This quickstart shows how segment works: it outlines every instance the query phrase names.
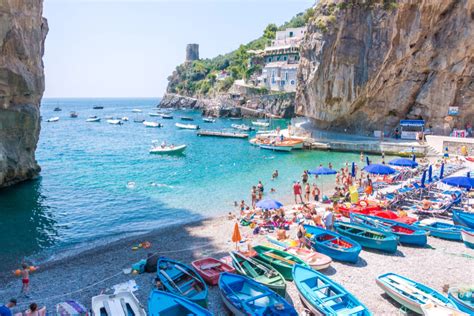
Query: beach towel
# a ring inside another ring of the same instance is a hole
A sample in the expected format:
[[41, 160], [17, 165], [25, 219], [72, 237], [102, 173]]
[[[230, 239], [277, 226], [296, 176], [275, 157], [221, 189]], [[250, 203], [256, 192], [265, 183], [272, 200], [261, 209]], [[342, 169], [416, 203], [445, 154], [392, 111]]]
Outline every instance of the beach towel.
[[69, 301], [63, 302], [56, 305], [56, 315], [59, 316], [89, 316], [89, 315], [86, 308], [81, 304], [75, 301], [71, 300]]

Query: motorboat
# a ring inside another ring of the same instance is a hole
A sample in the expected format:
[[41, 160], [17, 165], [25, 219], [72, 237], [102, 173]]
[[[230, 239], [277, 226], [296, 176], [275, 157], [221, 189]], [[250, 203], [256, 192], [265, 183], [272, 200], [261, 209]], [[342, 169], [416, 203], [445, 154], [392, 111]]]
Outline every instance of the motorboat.
[[252, 125], [262, 127], [268, 127], [270, 126], [270, 122], [266, 121], [252, 121]]
[[175, 123], [175, 126], [181, 129], [182, 129], [198, 130], [200, 126], [192, 124], [187, 124]]
[[49, 122], [55, 122], [59, 121], [59, 117], [53, 117], [51, 118], [50, 118], [46, 121]]
[[164, 145], [166, 144], [160, 145], [154, 143], [151, 148], [149, 152], [152, 154], [179, 154], [183, 152], [186, 148], [187, 146], [183, 144], [184, 145], [180, 145], [174, 146], [173, 144], [169, 145]]
[[214, 118], [210, 117], [206, 117], [202, 119], [204, 120], [203, 121], [207, 123], [215, 123], [216, 121]]
[[109, 119], [108, 118], [107, 123], [114, 125], [119, 125], [123, 124], [121, 120], [117, 119]]
[[160, 116], [164, 119], [173, 119], [173, 115], [167, 114], [163, 114]]
[[143, 111], [140, 109], [133, 109], [132, 112], [135, 113], [140, 113]]
[[151, 117], [159, 117], [163, 115], [160, 113], [155, 113], [151, 112], [147, 114]]
[[181, 117], [179, 118], [183, 121], [193, 121], [195, 120], [191, 117]]
[[133, 122], [137, 123], [142, 123], [146, 121], [143, 119], [137, 119], [139, 118], [133, 120]]
[[96, 116], [92, 116], [88, 118], [87, 117], [86, 122], [99, 122], [102, 120], [98, 117]]
[[120, 120], [125, 121], [129, 121], [129, 118], [127, 117], [122, 117], [122, 119]]
[[258, 146], [262, 149], [277, 151], [288, 152], [290, 152], [293, 148], [293, 146], [289, 145], [269, 144], [262, 144]]
[[143, 124], [144, 125], [147, 127], [155, 128], [162, 127], [162, 125], [160, 123], [156, 122], [148, 121], [144, 121]]
[[231, 124], [231, 127], [235, 129], [245, 131], [249, 131], [253, 130], [250, 126], [243, 124]]
[[102, 106], [94, 106], [93, 109], [104, 109], [104, 107]]
[[79, 114], [77, 112], [73, 111], [71, 112], [70, 113], [70, 117], [73, 118], [77, 118]]
[[124, 291], [109, 295], [103, 294], [92, 297], [92, 311], [94, 316], [126, 316], [130, 315], [139, 316], [145, 316], [147, 315], [144, 309], [138, 300], [132, 292]]
[[55, 111], [61, 111], [63, 110], [59, 107], [55, 107], [54, 110]]

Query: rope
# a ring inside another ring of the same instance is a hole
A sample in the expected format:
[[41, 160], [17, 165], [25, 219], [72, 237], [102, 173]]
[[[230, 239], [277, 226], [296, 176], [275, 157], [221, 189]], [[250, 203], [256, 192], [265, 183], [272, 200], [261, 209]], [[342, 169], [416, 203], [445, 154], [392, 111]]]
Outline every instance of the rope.
[[[67, 296], [78, 293], [80, 293], [87, 289], [92, 288], [104, 282], [123, 274], [123, 271], [117, 273], [84, 287], [77, 290], [66, 293], [55, 295], [45, 298], [41, 299], [42, 302], [45, 302], [62, 297]], [[199, 249], [203, 248], [212, 244], [211, 242], [197, 246], [176, 250], [162, 251], [158, 251], [151, 254], [153, 256], [160, 254], [175, 253], [182, 252]], [[24, 303], [22, 304], [18, 304], [16, 307], [21, 309], [29, 307], [29, 303]]]

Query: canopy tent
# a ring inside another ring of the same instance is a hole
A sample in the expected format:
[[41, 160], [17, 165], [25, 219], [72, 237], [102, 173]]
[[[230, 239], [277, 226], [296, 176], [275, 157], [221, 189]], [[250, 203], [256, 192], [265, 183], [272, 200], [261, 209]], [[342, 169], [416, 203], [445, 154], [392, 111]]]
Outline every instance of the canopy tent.
[[401, 138], [404, 139], [416, 139], [416, 136], [418, 132], [422, 132], [424, 129], [425, 121], [423, 120], [400, 120], [401, 134]]

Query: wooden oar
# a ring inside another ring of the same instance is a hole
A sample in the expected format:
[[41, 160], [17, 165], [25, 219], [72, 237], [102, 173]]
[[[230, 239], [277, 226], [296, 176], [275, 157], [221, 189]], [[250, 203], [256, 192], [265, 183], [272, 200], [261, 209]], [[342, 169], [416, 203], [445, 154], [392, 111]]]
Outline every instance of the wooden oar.
[[291, 265], [293, 265], [297, 263], [293, 261], [282, 257], [278, 255], [273, 253], [270, 251], [266, 252], [262, 254], [265, 255], [274, 259], [276, 259], [287, 263]]
[[169, 276], [165, 271], [160, 269], [161, 274], [163, 274], [168, 281], [169, 281], [171, 285], [177, 289], [182, 295], [183, 293], [182, 291], [176, 284]]
[[185, 274], [189, 276], [200, 283], [201, 284], [203, 284], [202, 281], [197, 278], [178, 265], [174, 264], [174, 267], [179, 270]]

